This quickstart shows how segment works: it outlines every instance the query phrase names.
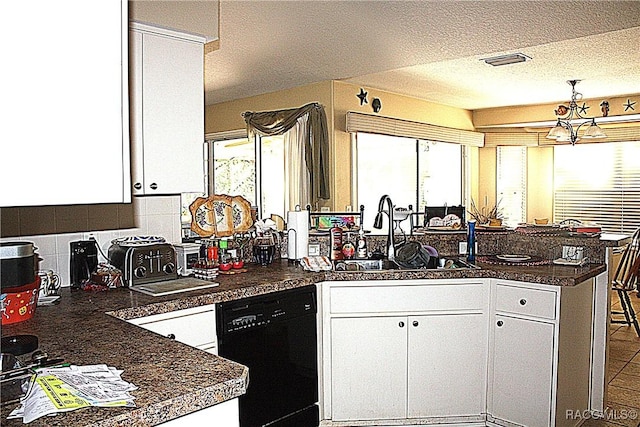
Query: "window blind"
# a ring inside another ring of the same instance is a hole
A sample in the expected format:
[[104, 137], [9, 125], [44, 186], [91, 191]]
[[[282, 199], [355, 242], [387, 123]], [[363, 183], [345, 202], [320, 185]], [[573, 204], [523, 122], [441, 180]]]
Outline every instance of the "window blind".
[[626, 141], [628, 142], [589, 144], [570, 146], [554, 146], [554, 222], [566, 219], [577, 219], [597, 222], [605, 232], [630, 234], [640, 226], [640, 141]]
[[526, 221], [526, 194], [527, 162], [526, 147], [512, 146], [502, 146], [497, 148], [497, 190], [499, 206], [503, 215], [503, 220], [507, 226], [516, 226], [518, 223]]
[[493, 132], [491, 133], [485, 133], [485, 138], [484, 142], [486, 147], [511, 146], [537, 146], [539, 139], [539, 133], [509, 132]]
[[446, 127], [382, 116], [377, 116], [349, 111], [351, 112], [347, 112], [346, 123], [346, 132], [355, 133], [359, 132], [403, 137], [441, 142], [455, 143], [460, 144], [481, 147], [484, 145], [484, 134], [482, 133]]

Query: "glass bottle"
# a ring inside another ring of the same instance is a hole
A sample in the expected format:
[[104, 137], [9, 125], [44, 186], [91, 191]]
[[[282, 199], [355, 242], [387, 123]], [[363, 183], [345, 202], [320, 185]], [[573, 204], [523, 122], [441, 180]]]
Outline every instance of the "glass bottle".
[[467, 224], [467, 260], [470, 262], [475, 262], [476, 252], [476, 241], [475, 230], [476, 220], [469, 220]]

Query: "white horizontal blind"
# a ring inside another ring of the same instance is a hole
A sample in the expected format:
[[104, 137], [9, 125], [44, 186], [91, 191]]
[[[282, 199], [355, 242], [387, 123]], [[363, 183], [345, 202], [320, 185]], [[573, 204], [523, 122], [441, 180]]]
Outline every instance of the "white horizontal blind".
[[571, 146], [554, 146], [554, 222], [570, 218], [597, 222], [607, 232], [630, 234], [640, 226], [640, 141], [590, 144]]
[[485, 147], [512, 146], [538, 146], [539, 134], [537, 133], [511, 132], [501, 132], [499, 133], [485, 133], [484, 144]]
[[527, 148], [523, 146], [499, 146], [497, 150], [497, 189], [499, 208], [503, 216], [503, 220], [506, 225], [515, 226], [519, 223], [526, 221]]
[[349, 111], [351, 112], [347, 112], [346, 125], [347, 132], [354, 133], [360, 132], [374, 134], [403, 137], [433, 141], [453, 143], [481, 147], [484, 145], [484, 134], [482, 133], [434, 125], [425, 123], [381, 116], [377, 116]]

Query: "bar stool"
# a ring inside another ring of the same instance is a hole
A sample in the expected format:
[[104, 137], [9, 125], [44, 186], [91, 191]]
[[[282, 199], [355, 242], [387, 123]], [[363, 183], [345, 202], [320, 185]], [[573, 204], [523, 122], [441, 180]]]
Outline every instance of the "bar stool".
[[[611, 323], [633, 325], [639, 338], [640, 336], [640, 328], [635, 310], [633, 308], [629, 295], [630, 292], [639, 291], [638, 286], [640, 282], [640, 227], [633, 234], [630, 242], [625, 249], [618, 265], [611, 283], [612, 289], [616, 291], [620, 300], [622, 311], [611, 311], [612, 316]], [[618, 315], [623, 315], [624, 319], [619, 318], [613, 319], [613, 314]]]

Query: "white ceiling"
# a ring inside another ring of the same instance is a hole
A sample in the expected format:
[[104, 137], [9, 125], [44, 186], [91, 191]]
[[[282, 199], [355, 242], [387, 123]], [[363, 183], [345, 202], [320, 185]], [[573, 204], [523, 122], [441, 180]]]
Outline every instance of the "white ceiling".
[[[207, 105], [327, 80], [344, 80], [368, 89], [380, 89], [412, 96], [443, 104], [469, 109], [566, 101], [571, 95], [567, 80], [582, 79], [577, 88], [587, 98], [609, 97], [640, 93], [640, 1], [416, 1], [358, 0], [298, 1], [220, 0], [220, 49], [205, 55], [205, 100]], [[493, 68], [481, 62], [481, 58], [519, 51], [532, 58], [529, 62]]]

